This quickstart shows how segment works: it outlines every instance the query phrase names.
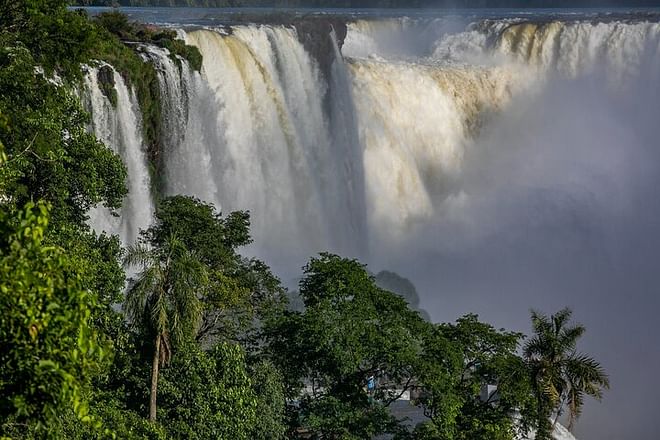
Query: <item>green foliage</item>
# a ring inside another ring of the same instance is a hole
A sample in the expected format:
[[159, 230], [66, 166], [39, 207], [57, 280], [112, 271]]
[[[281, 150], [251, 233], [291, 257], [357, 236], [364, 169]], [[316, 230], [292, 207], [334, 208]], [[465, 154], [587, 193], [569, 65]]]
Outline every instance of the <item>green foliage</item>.
[[21, 206], [31, 200], [45, 200], [52, 204], [52, 221], [57, 225], [67, 222], [82, 225], [86, 219], [88, 209], [100, 202], [111, 208], [118, 208], [126, 192], [124, 181], [126, 172], [118, 156], [107, 148], [86, 131], [87, 116], [83, 113], [76, 98], [66, 87], [61, 87], [43, 75], [36, 73], [37, 62], [26, 47], [3, 45], [0, 50], [0, 113], [6, 115], [7, 123], [0, 130], [0, 141], [4, 145], [8, 159], [2, 166], [5, 192], [16, 206]]
[[[285, 374], [290, 398], [298, 398], [303, 383], [309, 384], [314, 391], [300, 398], [299, 407], [289, 407], [294, 414], [291, 421], [294, 430], [298, 425], [319, 435], [334, 438], [367, 438], [387, 432], [397, 432], [399, 427], [386, 408], [398, 397], [397, 389], [409, 390], [414, 379], [414, 368], [421, 350], [421, 342], [418, 338], [426, 325], [418, 314], [410, 310], [400, 296], [380, 289], [362, 265], [356, 261], [322, 253], [318, 258], [313, 258], [305, 268], [305, 276], [300, 283], [300, 292], [306, 307], [304, 312], [288, 312], [269, 327], [270, 349], [275, 360]], [[372, 397], [365, 390], [367, 380], [372, 375], [380, 384]]]
[[345, 398], [329, 395], [316, 399], [308, 397], [301, 400], [300, 420], [304, 428], [295, 432], [292, 437], [307, 438], [307, 432], [312, 433], [313, 438], [336, 438], [348, 440], [370, 439], [383, 434], [400, 434], [405, 431], [391, 414], [386, 406], [380, 403], [360, 402], [350, 402]]
[[114, 78], [114, 70], [110, 65], [104, 64], [99, 68], [97, 73], [98, 79], [98, 84], [101, 91], [104, 95], [109, 100], [113, 107], [116, 107], [117, 105], [118, 96]]
[[111, 33], [124, 40], [131, 39], [136, 39], [136, 33], [133, 25], [129, 20], [127, 15], [116, 10], [108, 12], [104, 12], [93, 17], [97, 24], [104, 28]]
[[180, 63], [180, 58], [185, 59], [192, 70], [201, 71], [203, 60], [201, 53], [197, 47], [188, 45], [183, 41], [176, 38], [176, 34], [172, 31], [163, 30], [161, 33], [155, 36], [160, 38], [153, 41], [157, 44], [169, 50], [171, 56], [175, 62]]
[[117, 36], [101, 26], [96, 26], [97, 40], [90, 58], [106, 62], [116, 70], [135, 91], [142, 115], [142, 130], [145, 141], [148, 146], [152, 162], [156, 165], [161, 133], [161, 107], [160, 92], [157, 74], [153, 65], [141, 58], [134, 48], [122, 43]]
[[549, 317], [535, 311], [532, 312], [532, 324], [535, 335], [528, 340], [524, 347], [524, 353], [538, 407], [536, 426], [537, 430], [537, 439], [542, 440], [551, 439], [553, 424], [550, 419], [553, 415], [556, 419], [568, 410], [569, 430], [580, 415], [585, 395], [598, 399], [602, 398], [603, 390], [609, 388], [609, 380], [604, 370], [598, 362], [592, 358], [576, 351], [577, 342], [586, 330], [582, 325], [570, 325], [572, 311], [566, 308]]
[[[113, 434], [117, 439], [136, 440], [166, 440], [169, 438], [165, 429], [160, 425], [151, 423], [139, 414], [123, 407], [116, 401], [104, 402], [106, 401], [96, 401], [93, 408], [94, 413], [98, 418], [103, 420], [106, 425], [112, 427]], [[69, 431], [65, 430], [61, 438], [73, 440], [86, 440], [94, 438], [94, 433], [87, 430], [81, 430], [81, 425], [69, 425]]]
[[202, 290], [207, 282], [208, 276], [204, 267], [177, 237], [173, 235], [157, 247], [148, 247], [143, 244], [137, 244], [128, 248], [124, 261], [127, 267], [135, 267], [139, 269], [137, 277], [129, 287], [124, 305], [130, 323], [146, 334], [161, 335], [166, 339], [165, 343], [169, 345], [170, 335], [175, 343], [184, 342], [194, 336], [201, 310], [197, 293]]
[[149, 340], [154, 340], [150, 395], [150, 419], [155, 422], [157, 413], [156, 398], [158, 386], [159, 368], [169, 363], [173, 352], [172, 342], [177, 346], [189, 341], [195, 336], [202, 310], [199, 294], [203, 291], [208, 283], [208, 274], [205, 267], [175, 235], [171, 235], [164, 241], [153, 246], [147, 246], [150, 230], [141, 232], [140, 242], [128, 248], [124, 261], [126, 267], [136, 267], [139, 271], [136, 279], [131, 282], [123, 306], [132, 327]]
[[203, 351], [193, 343], [180, 349], [170, 365], [163, 371], [160, 389], [161, 401], [159, 416], [171, 438], [190, 439], [205, 439], [252, 440], [251, 434], [255, 428], [257, 399], [247, 372], [243, 350], [237, 345], [219, 344], [209, 351]]
[[28, 204], [23, 211], [10, 211], [4, 208], [0, 212], [0, 308], [3, 312], [0, 324], [0, 420], [2, 427], [0, 431], [15, 430], [21, 424], [29, 422], [38, 437], [55, 437], [50, 428], [62, 411], [71, 411], [81, 421], [99, 427], [99, 422], [90, 417], [87, 396], [91, 379], [106, 363], [109, 357], [108, 344], [103, 341], [91, 323], [92, 314], [98, 305], [95, 295], [85, 288], [81, 273], [84, 262], [66, 254], [62, 248], [45, 244], [44, 239], [49, 217], [46, 205]]
[[186, 45], [184, 41], [177, 38], [176, 32], [172, 30], [145, 25], [137, 22], [131, 22], [126, 15], [116, 10], [102, 13], [95, 16], [95, 22], [108, 31], [116, 36], [123, 41], [150, 43], [168, 49], [174, 61], [178, 62], [180, 57], [188, 62], [191, 68], [197, 71], [201, 71], [202, 61], [202, 55], [196, 47]]
[[[88, 210], [98, 204], [118, 209], [126, 192], [125, 179], [126, 171], [119, 158], [86, 130], [88, 120], [71, 88], [71, 82], [80, 79], [80, 63], [87, 60], [95, 38], [94, 29], [84, 14], [68, 11], [63, 1], [0, 2], [0, 143], [5, 148], [0, 164], [0, 186], [3, 232], [3, 271], [15, 264], [15, 273], [2, 273], [3, 289], [14, 289], [12, 298], [3, 290], [3, 301], [16, 301], [10, 305], [3, 302], [2, 331], [2, 345], [17, 338], [9, 352], [2, 346], [1, 373], [3, 431], [17, 438], [69, 437], [72, 425], [88, 433], [87, 438], [106, 435], [98, 430], [99, 419], [96, 408], [88, 408], [97, 379], [107, 371], [110, 345], [100, 334], [116, 336], [122, 326], [122, 318], [112, 307], [119, 299], [125, 276], [118, 263], [120, 248], [117, 238], [94, 235], [86, 224]], [[43, 200], [50, 205], [47, 230], [44, 209], [17, 209], [33, 200]], [[17, 321], [22, 314], [27, 315], [29, 326]], [[19, 325], [27, 334], [18, 332]]]
[[[180, 65], [180, 58], [185, 59], [191, 68], [200, 71], [202, 63], [202, 56], [198, 49], [178, 39], [175, 32], [171, 30], [157, 28], [129, 21], [126, 15], [117, 11], [100, 13], [93, 19], [95, 40], [90, 56], [94, 59], [104, 61], [111, 65], [119, 72], [129, 85], [134, 87], [141, 110], [143, 135], [148, 146], [152, 164], [156, 168], [160, 167], [158, 154], [162, 137], [160, 88], [156, 71], [153, 64], [143, 59], [140, 55], [143, 43], [153, 44], [168, 49], [173, 60]], [[114, 88], [103, 90], [112, 102]]]
[[[515, 426], [511, 415], [519, 411], [526, 417], [528, 407], [532, 405], [530, 388], [524, 363], [516, 353], [522, 334], [495, 329], [491, 325], [480, 322], [476, 315], [467, 315], [453, 324], [436, 325], [433, 332], [427, 337], [420, 378], [425, 390], [420, 400], [434, 428], [424, 427], [427, 437], [434, 431], [437, 438], [467, 440], [472, 438], [503, 440], [514, 438], [518, 427], [524, 432], [527, 418], [523, 417], [520, 427]], [[497, 387], [497, 391], [480, 397], [482, 390], [489, 385]]]
[[207, 342], [220, 338], [233, 340], [246, 333], [252, 325], [254, 318], [261, 319], [281, 306], [284, 296], [284, 291], [279, 281], [265, 264], [257, 260], [243, 258], [237, 253], [237, 249], [252, 242], [249, 232], [249, 214], [245, 212], [233, 212], [224, 217], [217, 213], [212, 205], [206, 204], [194, 198], [183, 196], [174, 196], [160, 201], [155, 214], [155, 224], [146, 232], [145, 239], [153, 246], [160, 246], [171, 235], [178, 236], [205, 266], [210, 278], [205, 290], [198, 292], [204, 309], [202, 320], [197, 336], [198, 340]]
[[249, 214], [245, 212], [233, 212], [224, 220], [221, 215], [215, 212], [213, 205], [207, 204], [195, 198], [184, 196], [173, 196], [159, 202], [155, 216], [155, 225], [148, 231], [147, 238], [152, 245], [158, 245], [164, 242], [172, 235], [176, 235], [194, 251], [204, 263], [213, 266], [221, 266], [230, 267], [235, 264], [238, 257], [235, 253], [236, 248], [247, 245], [252, 241], [249, 234]]
[[[94, 439], [103, 440], [112, 438], [116, 439], [137, 440], [165, 440], [169, 438], [165, 429], [160, 425], [151, 423], [135, 412], [122, 407], [118, 401], [108, 400], [102, 395], [94, 395], [94, 405], [90, 410], [95, 418], [102, 420], [104, 425], [113, 428], [102, 432], [86, 424], [81, 424], [71, 413], [62, 411], [57, 419], [48, 426], [53, 438], [71, 440], [90, 440]], [[35, 440], [41, 438], [32, 428], [27, 434], [21, 433], [13, 433], [13, 438]]]
[[12, 46], [19, 46], [28, 48], [35, 60], [36, 65], [41, 66], [49, 75], [56, 71], [68, 78], [80, 76], [79, 64], [87, 60], [90, 49], [94, 42], [93, 28], [87, 19], [87, 14], [68, 10], [68, 1], [64, 0], [0, 0], [0, 37], [10, 37], [13, 41]]
[[249, 438], [255, 440], [283, 440], [286, 436], [286, 426], [285, 411], [286, 401], [282, 375], [270, 361], [261, 361], [250, 367], [251, 377], [256, 399], [256, 422]]
[[393, 272], [387, 271], [380, 271], [375, 277], [376, 284], [381, 288], [400, 295], [405, 299], [412, 309], [418, 311], [423, 318], [427, 321], [431, 321], [429, 314], [424, 310], [420, 308], [420, 299], [415, 287], [411, 281]]

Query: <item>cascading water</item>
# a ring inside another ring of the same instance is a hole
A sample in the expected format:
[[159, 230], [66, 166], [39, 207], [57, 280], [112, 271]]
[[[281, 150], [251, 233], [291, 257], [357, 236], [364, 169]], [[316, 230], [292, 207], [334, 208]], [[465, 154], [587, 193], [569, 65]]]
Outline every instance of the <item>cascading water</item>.
[[218, 203], [217, 190], [213, 176], [210, 150], [219, 142], [222, 128], [211, 122], [218, 110], [214, 103], [214, 94], [197, 72], [193, 71], [183, 59], [174, 60], [167, 49], [151, 46], [143, 46], [142, 55], [144, 59], [153, 63], [156, 68], [160, 89], [162, 137], [160, 140], [162, 147], [161, 157], [164, 175], [161, 179], [164, 192], [168, 194], [184, 194], [193, 195], [207, 201]]
[[91, 128], [100, 140], [120, 155], [127, 168], [128, 174], [128, 193], [117, 218], [104, 207], [94, 208], [90, 214], [90, 221], [95, 230], [118, 235], [124, 245], [132, 244], [138, 236], [140, 229], [146, 228], [150, 224], [153, 211], [150, 180], [145, 149], [142, 136], [140, 110], [134, 93], [128, 89], [122, 77], [110, 65], [102, 65], [102, 68], [107, 69], [111, 72], [116, 98], [115, 106], [104, 94], [99, 83], [100, 67], [88, 67], [84, 80], [84, 90], [83, 97], [84, 103], [91, 115]]
[[[199, 31], [188, 35], [188, 40], [199, 48], [205, 60], [204, 73], [208, 84], [217, 100], [216, 120], [208, 124], [222, 127], [211, 157], [216, 163], [214, 180], [222, 190], [215, 201], [225, 209], [251, 209], [255, 235], [268, 240], [268, 236], [307, 237], [321, 247], [325, 228], [322, 207], [319, 197], [319, 175], [312, 167], [314, 160], [328, 145], [326, 128], [320, 114], [321, 97], [323, 93], [312, 69], [301, 63], [297, 56], [305, 55], [303, 51], [294, 52], [284, 44], [297, 41], [286, 29], [260, 28], [250, 26], [238, 29], [229, 37], [210, 31]], [[282, 82], [274, 48], [277, 44], [290, 58], [282, 67], [296, 69], [288, 79], [297, 83], [298, 89], [289, 88], [294, 84]], [[304, 144], [310, 132], [318, 133], [317, 144]]]
[[[193, 72], [184, 60], [175, 61], [166, 49], [144, 46], [142, 56], [156, 66], [160, 81], [164, 135], [161, 154], [163, 191], [168, 194], [183, 193], [197, 196], [224, 210], [250, 209], [257, 254], [305, 256], [324, 249], [362, 257], [371, 242], [398, 241], [413, 227], [443, 214], [444, 209], [464, 196], [461, 184], [465, 153], [492, 116], [505, 111], [513, 96], [538, 94], [552, 74], [571, 78], [591, 73], [601, 65], [618, 86], [636, 75], [644, 62], [656, 62], [660, 49], [660, 27], [657, 23], [614, 21], [604, 23], [551, 21], [538, 23], [519, 20], [480, 20], [467, 25], [446, 19], [425, 20], [395, 19], [371, 21], [359, 20], [349, 24], [342, 57], [337, 46], [330, 72], [322, 72], [314, 56], [306, 50], [293, 26], [241, 25], [229, 29], [178, 31], [188, 44], [197, 46], [205, 59], [201, 73]], [[121, 135], [138, 129], [137, 118], [119, 119]], [[108, 116], [108, 104], [96, 90], [97, 113]], [[96, 123], [95, 128], [104, 140], [121, 136]]]
[[614, 82], [634, 80], [639, 74], [640, 66], [648, 61], [658, 59], [660, 44], [660, 26], [656, 23], [643, 22], [639, 23], [582, 23], [565, 24], [557, 21], [549, 23], [514, 23], [502, 29], [498, 24], [491, 32], [492, 23], [486, 26], [486, 33], [497, 35], [494, 46], [497, 52], [528, 64], [544, 69], [552, 70], [569, 77], [575, 77], [582, 74], [592, 74], [603, 68]]
[[492, 68], [438, 67], [430, 65], [385, 63], [380, 61], [360, 60], [351, 63], [355, 100], [359, 117], [361, 142], [364, 148], [364, 159], [369, 207], [369, 224], [388, 235], [405, 231], [410, 224], [424, 220], [434, 215], [436, 206], [454, 192], [460, 176], [465, 149], [487, 114], [502, 109], [517, 86], [521, 86], [524, 80], [519, 71], [502, 68]]
[[[470, 148], [482, 125], [495, 113], [504, 111], [513, 96], [540, 94], [548, 80], [554, 76], [573, 78], [597, 73], [622, 90], [645, 70], [658, 72], [659, 24], [618, 22], [601, 23], [552, 21], [544, 23], [532, 23], [520, 20], [486, 20], [473, 23], [456, 33], [456, 23], [446, 19], [414, 20], [405, 18], [372, 21], [360, 20], [350, 24], [344, 52], [349, 60], [364, 156], [368, 212], [371, 242], [396, 239], [416, 225], [441, 216], [464, 195], [460, 184], [465, 151]], [[415, 41], [412, 52], [401, 40]], [[421, 35], [426, 44], [416, 44]], [[650, 69], [644, 63], [656, 63]]]
[[[183, 64], [181, 80], [176, 67], [164, 52], [153, 49], [149, 56], [156, 58], [162, 87], [171, 90], [164, 93], [166, 125], [176, 121], [167, 131], [177, 143], [167, 142], [164, 160], [166, 189], [168, 193], [191, 193], [225, 210], [247, 209], [252, 212], [252, 230], [260, 249], [284, 255], [332, 249], [354, 255], [362, 253], [361, 237], [364, 227], [364, 210], [362, 182], [359, 158], [359, 147], [353, 120], [339, 106], [351, 105], [348, 90], [337, 90], [349, 84], [340, 77], [347, 72], [337, 65], [330, 85], [321, 75], [317, 64], [305, 50], [293, 29], [267, 26], [243, 26], [233, 29], [231, 36], [210, 30], [199, 30], [185, 34], [186, 43], [198, 46], [204, 58], [202, 77], [193, 73]], [[184, 102], [192, 102], [182, 119], [180, 108]], [[329, 85], [338, 93], [329, 94]], [[282, 244], [282, 236], [290, 239]]]

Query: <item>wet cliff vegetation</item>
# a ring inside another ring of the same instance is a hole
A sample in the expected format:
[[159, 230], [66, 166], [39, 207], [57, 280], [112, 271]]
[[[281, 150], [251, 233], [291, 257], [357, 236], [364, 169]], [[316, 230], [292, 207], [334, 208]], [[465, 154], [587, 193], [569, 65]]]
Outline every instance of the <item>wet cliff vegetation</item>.
[[[75, 92], [82, 77], [82, 66], [101, 60], [112, 64], [137, 92], [147, 124], [154, 124], [150, 142], [158, 142], [158, 89], [153, 68], [140, 57], [140, 43], [158, 44], [199, 68], [199, 53], [175, 39], [173, 33], [131, 24], [115, 13], [91, 20], [83, 13], [68, 10], [62, 0], [0, 1], [0, 438], [5, 439], [219, 439], [368, 439], [385, 433], [400, 439], [513, 439], [517, 432], [534, 426], [546, 440], [557, 418], [565, 415], [572, 424], [587, 396], [599, 398], [609, 382], [599, 363], [575, 349], [584, 328], [572, 323], [569, 309], [550, 316], [532, 314], [532, 337], [495, 328], [471, 314], [448, 324], [434, 324], [420, 315], [413, 285], [392, 273], [380, 274], [377, 281], [360, 262], [329, 254], [318, 254], [304, 267], [299, 287], [301, 305], [296, 311], [287, 306], [289, 295], [264, 262], [242, 256], [240, 250], [251, 242], [248, 212], [218, 213], [214, 207], [194, 198], [179, 196], [159, 199], [153, 223], [129, 248], [121, 248], [118, 238], [95, 232], [87, 224], [89, 209], [99, 205], [118, 210], [126, 193], [126, 170], [120, 158], [87, 131], [88, 119]], [[391, 407], [406, 392], [425, 419], [415, 427], [399, 419]], [[106, 93], [113, 94], [111, 75], [105, 73]], [[485, 385], [497, 386], [497, 393], [482, 393]]]
[[[141, 109], [143, 134], [149, 150], [152, 165], [158, 169], [158, 153], [162, 136], [161, 123], [161, 103], [158, 79], [154, 66], [140, 55], [147, 43], [168, 49], [172, 58], [179, 64], [184, 59], [192, 69], [200, 71], [203, 58], [197, 49], [176, 38], [175, 31], [148, 26], [128, 21], [127, 15], [114, 11], [100, 14], [94, 17], [92, 21], [97, 43], [92, 46], [90, 56], [95, 60], [102, 61], [112, 65], [135, 91]], [[114, 85], [100, 77], [101, 83], [113, 90]]]

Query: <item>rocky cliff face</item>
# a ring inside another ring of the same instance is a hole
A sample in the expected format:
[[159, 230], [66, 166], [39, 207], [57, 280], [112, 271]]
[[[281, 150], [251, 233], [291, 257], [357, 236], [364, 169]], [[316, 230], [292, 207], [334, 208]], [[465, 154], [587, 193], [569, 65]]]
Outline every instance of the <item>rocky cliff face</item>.
[[329, 75], [331, 66], [335, 58], [334, 42], [334, 37], [340, 50], [342, 47], [348, 31], [346, 21], [336, 17], [334, 18], [308, 18], [296, 20], [292, 23], [297, 32], [299, 39], [305, 48], [317, 61], [321, 70], [327, 79]]
[[115, 87], [114, 72], [111, 66], [107, 65], [103, 65], [98, 69], [97, 76], [100, 89], [105, 97], [110, 101], [113, 106], [117, 106], [117, 92]]

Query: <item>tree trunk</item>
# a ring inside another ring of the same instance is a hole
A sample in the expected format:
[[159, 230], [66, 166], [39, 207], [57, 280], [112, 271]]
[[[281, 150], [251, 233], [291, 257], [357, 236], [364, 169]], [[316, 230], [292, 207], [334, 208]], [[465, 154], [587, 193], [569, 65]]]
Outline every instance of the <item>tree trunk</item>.
[[151, 385], [150, 394], [149, 420], [155, 422], [156, 420], [157, 405], [156, 401], [157, 395], [157, 386], [159, 370], [160, 354], [161, 336], [162, 335], [158, 334], [155, 343], [155, 347], [152, 365]]

